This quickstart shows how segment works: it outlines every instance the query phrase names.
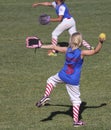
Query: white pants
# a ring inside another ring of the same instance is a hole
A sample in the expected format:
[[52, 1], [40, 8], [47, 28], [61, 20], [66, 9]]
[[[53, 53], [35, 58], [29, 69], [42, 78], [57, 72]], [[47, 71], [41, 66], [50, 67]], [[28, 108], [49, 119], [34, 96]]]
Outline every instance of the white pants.
[[74, 33], [76, 32], [76, 25], [75, 21], [72, 17], [69, 19], [66, 18], [64, 19], [63, 20], [55, 29], [52, 33], [52, 39], [55, 39], [57, 41], [58, 40], [58, 36], [66, 30], [68, 30], [68, 31], [70, 35], [70, 36]]
[[[79, 88], [81, 87], [77, 86], [68, 84], [66, 84], [66, 88], [70, 98], [71, 103], [74, 105], [80, 105], [81, 103], [80, 95], [80, 91]], [[56, 75], [52, 76], [49, 78], [48, 77], [47, 83], [51, 83], [55, 88], [58, 83], [65, 83], [59, 78], [58, 73]]]

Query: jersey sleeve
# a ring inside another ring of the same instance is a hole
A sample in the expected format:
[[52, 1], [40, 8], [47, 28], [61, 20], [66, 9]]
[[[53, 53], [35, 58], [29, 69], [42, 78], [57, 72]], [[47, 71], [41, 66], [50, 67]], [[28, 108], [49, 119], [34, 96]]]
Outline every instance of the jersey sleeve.
[[64, 15], [65, 11], [65, 7], [63, 6], [62, 5], [59, 9], [59, 15]]
[[55, 9], [56, 7], [56, 2], [52, 2], [52, 5]]

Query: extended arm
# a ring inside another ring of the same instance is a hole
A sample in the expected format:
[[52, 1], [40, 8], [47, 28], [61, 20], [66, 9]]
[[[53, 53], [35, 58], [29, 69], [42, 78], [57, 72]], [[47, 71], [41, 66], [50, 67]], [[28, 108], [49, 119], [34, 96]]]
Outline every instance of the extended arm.
[[56, 18], [50, 18], [50, 22], [61, 22], [63, 18], [63, 16], [61, 15]]
[[43, 6], [52, 6], [53, 7], [51, 2], [42, 2], [38, 3], [34, 3], [32, 6], [32, 7]]
[[58, 51], [64, 53], [67, 51], [67, 47], [63, 47], [52, 45], [42, 45], [41, 48], [48, 49], [50, 49]]
[[[31, 6], [33, 7], [42, 6], [48, 6], [53, 7], [52, 2], [42, 2], [38, 3], [35, 3]], [[63, 18], [63, 15], [60, 15], [56, 18], [50, 18], [50, 22], [61, 22]]]
[[101, 50], [103, 42], [105, 41], [103, 40], [102, 42], [101, 39], [99, 39], [98, 43], [94, 50], [83, 50], [81, 53], [81, 57], [83, 58], [85, 56], [89, 56], [93, 55], [97, 53]]

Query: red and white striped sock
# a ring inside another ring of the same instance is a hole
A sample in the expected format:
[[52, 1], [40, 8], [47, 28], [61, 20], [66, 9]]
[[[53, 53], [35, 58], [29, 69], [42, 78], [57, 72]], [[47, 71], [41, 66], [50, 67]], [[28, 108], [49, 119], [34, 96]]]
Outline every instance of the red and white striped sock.
[[74, 105], [73, 108], [73, 120], [74, 122], [78, 122], [79, 118], [78, 120], [79, 116], [79, 111], [80, 105]]
[[46, 89], [44, 95], [45, 96], [49, 96], [53, 89], [53, 85], [54, 84], [48, 83], [46, 87]]
[[90, 44], [84, 40], [83, 39], [82, 45], [88, 49], [90, 50], [91, 48]]
[[[52, 45], [57, 45], [57, 39], [52, 38], [52, 43], [51, 41]], [[55, 53], [57, 51], [53, 50], [51, 50]]]
[[52, 42], [50, 42], [54, 45], [57, 45], [57, 39], [52, 38]]

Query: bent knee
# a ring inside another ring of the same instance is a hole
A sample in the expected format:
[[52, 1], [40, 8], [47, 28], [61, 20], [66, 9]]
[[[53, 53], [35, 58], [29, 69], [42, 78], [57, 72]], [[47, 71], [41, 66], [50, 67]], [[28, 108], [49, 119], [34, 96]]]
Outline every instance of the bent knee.
[[71, 100], [72, 104], [75, 105], [80, 105], [81, 104], [81, 100], [79, 99], [77, 100]]
[[49, 78], [48, 77], [47, 83], [51, 84], [50, 83], [54, 86], [52, 87], [56, 87], [56, 83], [53, 78], [53, 76]]

